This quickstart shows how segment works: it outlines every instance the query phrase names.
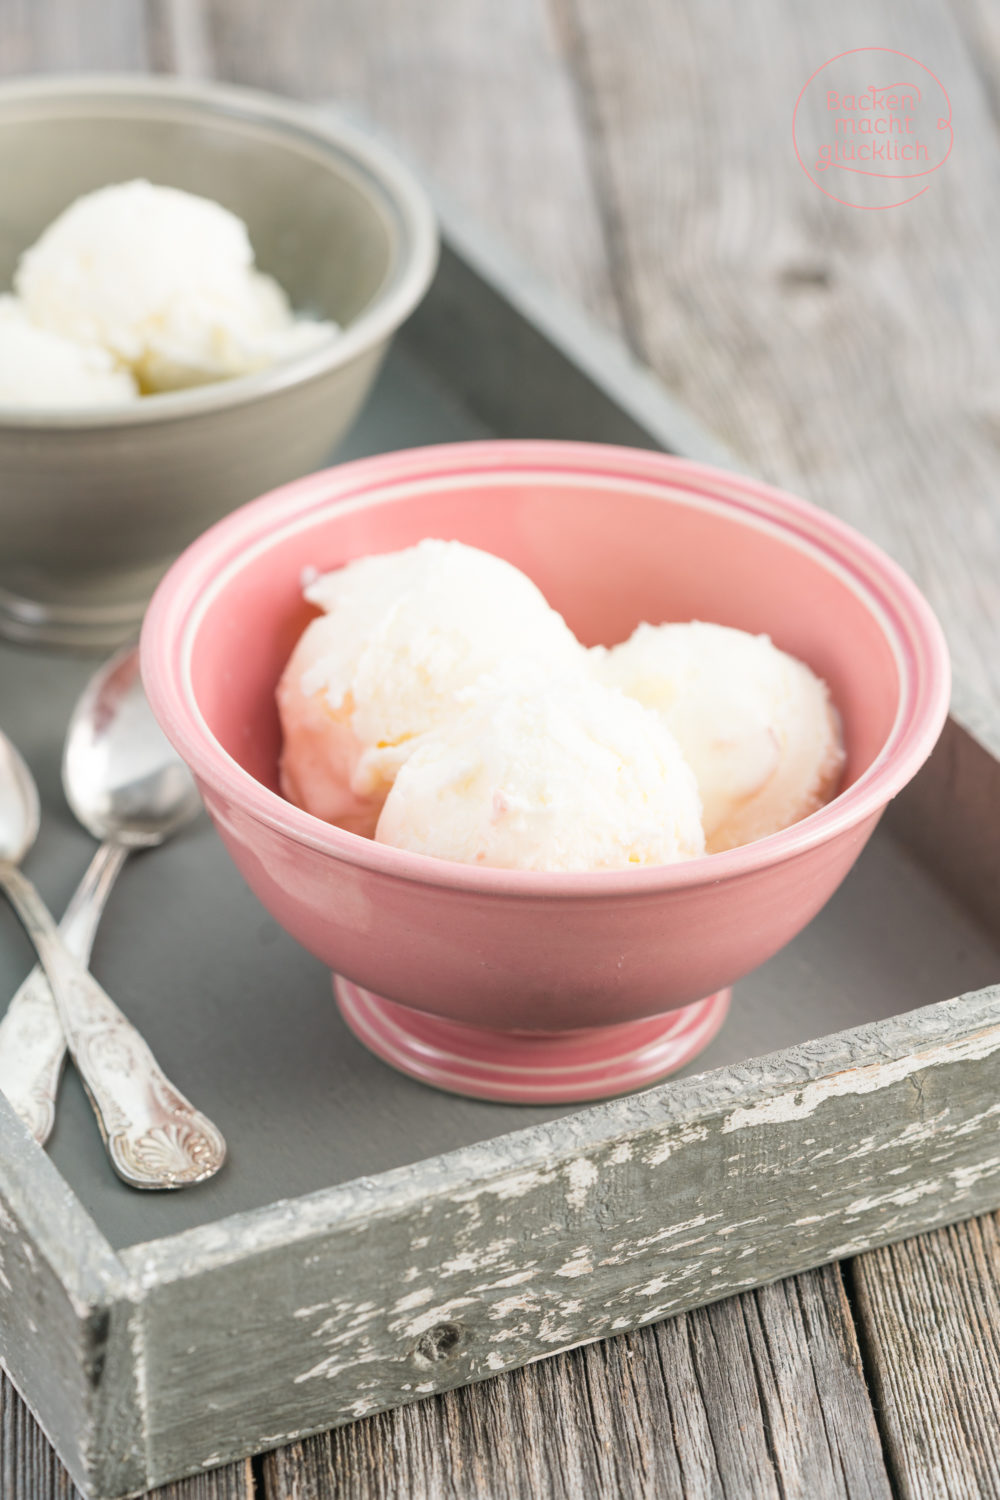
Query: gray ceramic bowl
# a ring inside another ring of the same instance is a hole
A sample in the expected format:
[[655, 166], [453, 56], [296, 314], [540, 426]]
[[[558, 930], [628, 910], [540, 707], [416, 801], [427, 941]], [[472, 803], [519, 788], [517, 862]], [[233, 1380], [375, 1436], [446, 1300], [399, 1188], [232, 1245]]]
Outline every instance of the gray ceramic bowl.
[[436, 265], [437, 239], [432, 212], [421, 189], [389, 153], [359, 132], [277, 99], [239, 89], [139, 77], [41, 78], [0, 85], [0, 290], [9, 286], [18, 255], [73, 198], [102, 185], [141, 177], [213, 198], [246, 220], [260, 267], [280, 280], [296, 308], [334, 319], [344, 330], [339, 338], [260, 373], [186, 391], [153, 396], [119, 409], [66, 412], [0, 408], [0, 633], [20, 640], [104, 646], [134, 629], [155, 582], [173, 557], [211, 522], [250, 498], [322, 464], [357, 413], [395, 330], [424, 295]]

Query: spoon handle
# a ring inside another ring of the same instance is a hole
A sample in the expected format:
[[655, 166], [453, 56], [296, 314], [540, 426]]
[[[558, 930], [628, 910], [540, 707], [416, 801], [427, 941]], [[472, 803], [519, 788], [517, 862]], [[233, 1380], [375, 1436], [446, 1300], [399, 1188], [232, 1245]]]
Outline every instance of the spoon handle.
[[51, 916], [32, 883], [10, 862], [0, 862], [0, 881], [36, 947], [48, 976], [70, 1052], [92, 1102], [114, 1171], [129, 1185], [141, 1189], [178, 1188], [207, 1179], [220, 1169], [225, 1157], [225, 1143], [217, 1128], [168, 1081], [142, 1037], [95, 980], [66, 947]]
[[[65, 1036], [48, 979], [42, 966], [37, 964], [16, 992], [0, 1022], [0, 1090], [41, 1145], [48, 1139], [54, 1124], [56, 1100], [66, 1054]], [[59, 933], [70, 952], [83, 963], [88, 964], [96, 931], [110, 892], [129, 854], [125, 846], [106, 842], [99, 847], [59, 923]]]

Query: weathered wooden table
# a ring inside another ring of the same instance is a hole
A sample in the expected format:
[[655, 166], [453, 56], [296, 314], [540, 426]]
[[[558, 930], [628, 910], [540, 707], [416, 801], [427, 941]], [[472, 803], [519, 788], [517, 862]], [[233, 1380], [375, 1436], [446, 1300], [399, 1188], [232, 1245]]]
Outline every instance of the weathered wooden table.
[[[753, 470], [836, 511], [892, 552], [920, 583], [945, 623], [957, 662], [972, 684], [1000, 696], [1000, 288], [995, 271], [1000, 229], [1000, 11], [988, 0], [761, 0], [503, 0], [146, 0], [0, 0], [0, 73], [61, 69], [138, 69], [208, 75], [358, 107], [399, 141], [417, 165], [618, 333]], [[160, 1491], [171, 1500], [319, 1500], [324, 1497], [682, 1496], [1000, 1497], [1000, 1220], [994, 1216], [930, 1234], [339, 1431]], [[800, 173], [789, 144], [792, 107], [805, 78], [830, 55], [868, 44], [915, 54], [938, 73], [953, 99], [956, 149], [929, 194], [899, 210], [865, 215], [827, 201]], [[75, 1493], [36, 1425], [0, 1375], [0, 1498], [50, 1500]]]

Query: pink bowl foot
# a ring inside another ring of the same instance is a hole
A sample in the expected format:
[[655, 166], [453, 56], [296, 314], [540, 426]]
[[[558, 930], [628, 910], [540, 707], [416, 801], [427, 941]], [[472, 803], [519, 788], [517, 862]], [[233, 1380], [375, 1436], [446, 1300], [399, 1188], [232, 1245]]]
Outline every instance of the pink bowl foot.
[[405, 1074], [446, 1091], [479, 1099], [528, 1104], [574, 1103], [616, 1096], [648, 1086], [688, 1063], [711, 1042], [726, 1017], [731, 992], [728, 988], [690, 1005], [638, 1021], [609, 1026], [557, 1032], [502, 1031], [443, 1019], [387, 1001], [336, 975], [334, 989], [342, 1015], [355, 1036], [378, 1057]]

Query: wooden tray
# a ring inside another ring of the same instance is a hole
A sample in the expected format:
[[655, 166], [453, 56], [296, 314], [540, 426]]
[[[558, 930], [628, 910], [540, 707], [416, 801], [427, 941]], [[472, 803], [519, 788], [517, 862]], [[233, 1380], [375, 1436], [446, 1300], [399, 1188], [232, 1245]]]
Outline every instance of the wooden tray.
[[[497, 1106], [441, 1095], [387, 1069], [356, 1043], [337, 1016], [326, 971], [281, 931], [244, 887], [207, 822], [127, 867], [98, 938], [93, 967], [145, 1032], [168, 1070], [225, 1130], [232, 1159], [217, 1181], [180, 1195], [131, 1194], [110, 1173], [77, 1078], [68, 1075], [49, 1156], [39, 1150], [0, 1099], [0, 1356], [87, 1497], [118, 1497], [828, 1261], [1000, 1204], [999, 991], [985, 987], [1000, 975], [1000, 724], [961, 696], [933, 760], [892, 808], [843, 889], [797, 941], [737, 987], [730, 1021], [690, 1075], [628, 1099], [585, 1109]], [[400, 337], [366, 413], [340, 456], [485, 434], [561, 436], [656, 446], [719, 462], [727, 458], [618, 348], [451, 221], [440, 273], [428, 301]], [[67, 811], [57, 784], [61, 741], [71, 704], [93, 663], [0, 647], [0, 720], [28, 757], [41, 784], [46, 821], [28, 868], [55, 909], [62, 909], [93, 848]], [[0, 910], [0, 995], [12, 993], [32, 962], [27, 942], [7, 909]]]

